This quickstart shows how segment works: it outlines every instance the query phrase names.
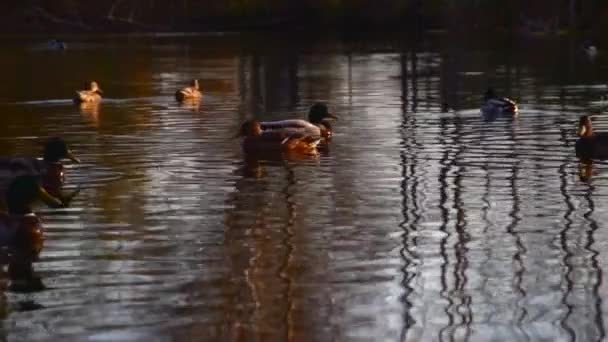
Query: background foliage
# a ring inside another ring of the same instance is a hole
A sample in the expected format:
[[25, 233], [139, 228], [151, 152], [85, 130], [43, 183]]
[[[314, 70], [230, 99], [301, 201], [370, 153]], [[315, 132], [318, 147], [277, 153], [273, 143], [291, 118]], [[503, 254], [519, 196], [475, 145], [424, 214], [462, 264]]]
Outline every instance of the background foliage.
[[1, 29], [5, 31], [46, 31], [50, 29], [64, 31], [80, 30], [103, 31], [135, 31], [148, 30], [189, 31], [219, 29], [255, 29], [282, 26], [289, 28], [324, 28], [329, 27], [354, 29], [387, 28], [422, 28], [464, 30], [485, 28], [511, 30], [556, 31], [568, 28], [600, 32], [607, 28], [608, 10], [608, 1], [604, 0], [175, 0], [169, 1], [157, 0], [5, 0], [0, 3]]

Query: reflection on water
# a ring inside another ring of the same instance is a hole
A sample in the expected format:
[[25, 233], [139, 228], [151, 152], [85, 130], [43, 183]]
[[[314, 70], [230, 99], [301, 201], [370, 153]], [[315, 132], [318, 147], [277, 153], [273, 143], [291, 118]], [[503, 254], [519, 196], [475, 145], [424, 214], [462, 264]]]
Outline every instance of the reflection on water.
[[[145, 340], [151, 337], [184, 340], [203, 335], [213, 340], [338, 340], [429, 341], [602, 340], [605, 335], [604, 309], [605, 222], [608, 217], [603, 198], [608, 195], [608, 167], [603, 163], [581, 166], [573, 153], [577, 118], [607, 91], [605, 61], [599, 58], [590, 64], [571, 51], [568, 41], [515, 41], [500, 47], [430, 38], [419, 43], [321, 40], [227, 35], [175, 37], [129, 36], [72, 37], [62, 54], [32, 48], [39, 39], [6, 39], [0, 61], [10, 66], [0, 76], [0, 153], [5, 154], [36, 154], [46, 136], [64, 136], [84, 163], [67, 166], [67, 190], [82, 188], [69, 209], [38, 209], [46, 228], [45, 249], [33, 267], [47, 289], [26, 294], [4, 289], [0, 302], [4, 338], [12, 340], [59, 339]], [[253, 117], [262, 121], [305, 116], [311, 103], [325, 100], [339, 117], [331, 144], [317, 158], [245, 158], [235, 135], [242, 120]], [[489, 85], [520, 102], [520, 117], [483, 118], [478, 111], [482, 95]], [[95, 79], [105, 86], [102, 104], [75, 106], [68, 100], [81, 79]], [[172, 94], [191, 78], [198, 78], [204, 95], [201, 102], [177, 104]], [[608, 129], [600, 114], [596, 130]]]

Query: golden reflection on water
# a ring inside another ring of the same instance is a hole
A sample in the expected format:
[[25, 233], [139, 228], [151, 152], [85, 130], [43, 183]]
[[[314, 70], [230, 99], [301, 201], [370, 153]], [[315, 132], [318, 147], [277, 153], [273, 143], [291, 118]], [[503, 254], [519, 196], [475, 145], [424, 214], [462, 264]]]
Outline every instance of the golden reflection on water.
[[[29, 49], [28, 40], [11, 43], [0, 55], [0, 62], [13, 66], [0, 76], [1, 154], [37, 154], [44, 136], [64, 135], [84, 163], [68, 167], [68, 188], [83, 188], [68, 210], [39, 209], [48, 231], [48, 244], [34, 267], [50, 289], [24, 296], [3, 290], [3, 307], [6, 339], [65, 338], [145, 339], [152, 336], [186, 340], [198, 335], [213, 340], [528, 340], [600, 340], [605, 337], [604, 308], [605, 222], [608, 217], [602, 203], [607, 183], [604, 164], [579, 164], [574, 155], [573, 131], [584, 106], [607, 89], [599, 83], [605, 69], [577, 62], [555, 42], [519, 42], [521, 49], [497, 50], [479, 45], [466, 50], [456, 42], [437, 40], [384, 44], [367, 41], [287, 40], [276, 37], [98, 37], [84, 42], [75, 37], [64, 54]], [[340, 115], [332, 142], [314, 159], [294, 156], [244, 156], [235, 133], [245, 118], [265, 120], [302, 117], [315, 101], [325, 101]], [[479, 112], [479, 99], [489, 83], [522, 104], [519, 118], [483, 118]], [[80, 79], [96, 78], [105, 90], [103, 102], [96, 106], [73, 106], [68, 100]], [[172, 95], [187, 79], [200, 78], [203, 101], [177, 104]], [[42, 79], [53, 87], [31, 87], [32, 79]], [[552, 52], [556, 60], [537, 57]]]

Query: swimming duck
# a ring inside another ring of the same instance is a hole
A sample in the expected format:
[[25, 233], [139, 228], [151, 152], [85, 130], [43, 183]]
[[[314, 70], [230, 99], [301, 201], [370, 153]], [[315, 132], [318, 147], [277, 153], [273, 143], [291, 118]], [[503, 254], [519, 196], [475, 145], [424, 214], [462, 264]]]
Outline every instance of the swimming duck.
[[101, 94], [103, 93], [96, 81], [91, 81], [86, 83], [85, 84], [85, 90], [76, 91], [76, 95], [73, 99], [74, 103], [78, 104], [88, 102], [101, 102]]
[[59, 50], [65, 50], [67, 47], [66, 43], [62, 41], [55, 39], [51, 39], [48, 43], [48, 45], [50, 49]]
[[585, 115], [579, 119], [577, 134], [580, 138], [576, 141], [575, 148], [577, 157], [584, 160], [601, 159], [608, 159], [608, 133], [605, 132], [601, 133], [594, 133], [591, 121], [591, 116]]
[[38, 199], [43, 199], [49, 196], [40, 184], [38, 177], [30, 175], [24, 175], [16, 177], [12, 180], [5, 195], [5, 200], [7, 204], [7, 212], [0, 212], [0, 248], [7, 249], [22, 256], [26, 255], [29, 256], [36, 255], [41, 251], [44, 239], [41, 221], [36, 215], [31, 208], [34, 202]]
[[592, 44], [590, 40], [586, 40], [583, 44], [582, 48], [589, 59], [593, 60], [598, 54], [598, 50], [596, 46]]
[[191, 81], [190, 86], [181, 89], [177, 91], [176, 90], [175, 96], [176, 100], [180, 102], [182, 101], [189, 100], [199, 100], [202, 98], [202, 94], [200, 90], [199, 89], [199, 84], [197, 79], [195, 79]]
[[518, 116], [518, 108], [516, 102], [508, 98], [502, 97], [501, 99], [497, 96], [492, 88], [488, 88], [484, 96], [484, 102], [481, 108], [482, 115], [491, 116], [496, 116], [500, 115], [507, 114], [514, 116]]
[[58, 137], [54, 137], [47, 140], [44, 147], [42, 159], [30, 157], [0, 157], [0, 180], [9, 181], [18, 176], [25, 175], [30, 175], [38, 177], [43, 187], [51, 196], [43, 198], [46, 204], [52, 207], [61, 207], [66, 206], [69, 202], [77, 193], [77, 190], [71, 194], [63, 194], [62, 189], [65, 182], [64, 167], [60, 160], [69, 159], [76, 163], [81, 162], [72, 153], [63, 139]]
[[330, 121], [332, 119], [337, 120], [337, 117], [329, 112], [327, 106], [323, 103], [315, 103], [309, 108], [308, 121], [300, 119], [292, 119], [267, 122], [261, 122], [261, 127], [264, 132], [271, 131], [278, 131], [290, 134], [302, 134], [306, 136], [320, 137], [325, 138], [330, 138], [332, 134], [332, 127]]
[[317, 147], [321, 138], [318, 136], [312, 136], [299, 133], [291, 133], [279, 130], [273, 131], [263, 131], [260, 122], [256, 120], [248, 120], [241, 125], [241, 128], [238, 136], [244, 137], [242, 142], [243, 150], [248, 153], [294, 153], [304, 155], [317, 155]]

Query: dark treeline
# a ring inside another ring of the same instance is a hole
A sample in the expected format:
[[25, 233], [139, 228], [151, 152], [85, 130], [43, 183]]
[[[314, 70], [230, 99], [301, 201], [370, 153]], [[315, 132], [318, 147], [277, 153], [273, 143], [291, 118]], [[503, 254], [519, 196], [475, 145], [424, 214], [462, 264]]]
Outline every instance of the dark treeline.
[[212, 0], [174, 0], [170, 1], [152, 0], [5, 0], [0, 3], [0, 30], [8, 32], [89, 31], [192, 31], [260, 29], [324, 29], [329, 28], [353, 30], [386, 29], [443, 29], [453, 31], [467, 31], [485, 29], [550, 33], [580, 31], [604, 32], [608, 21], [608, 1], [604, 0]]

